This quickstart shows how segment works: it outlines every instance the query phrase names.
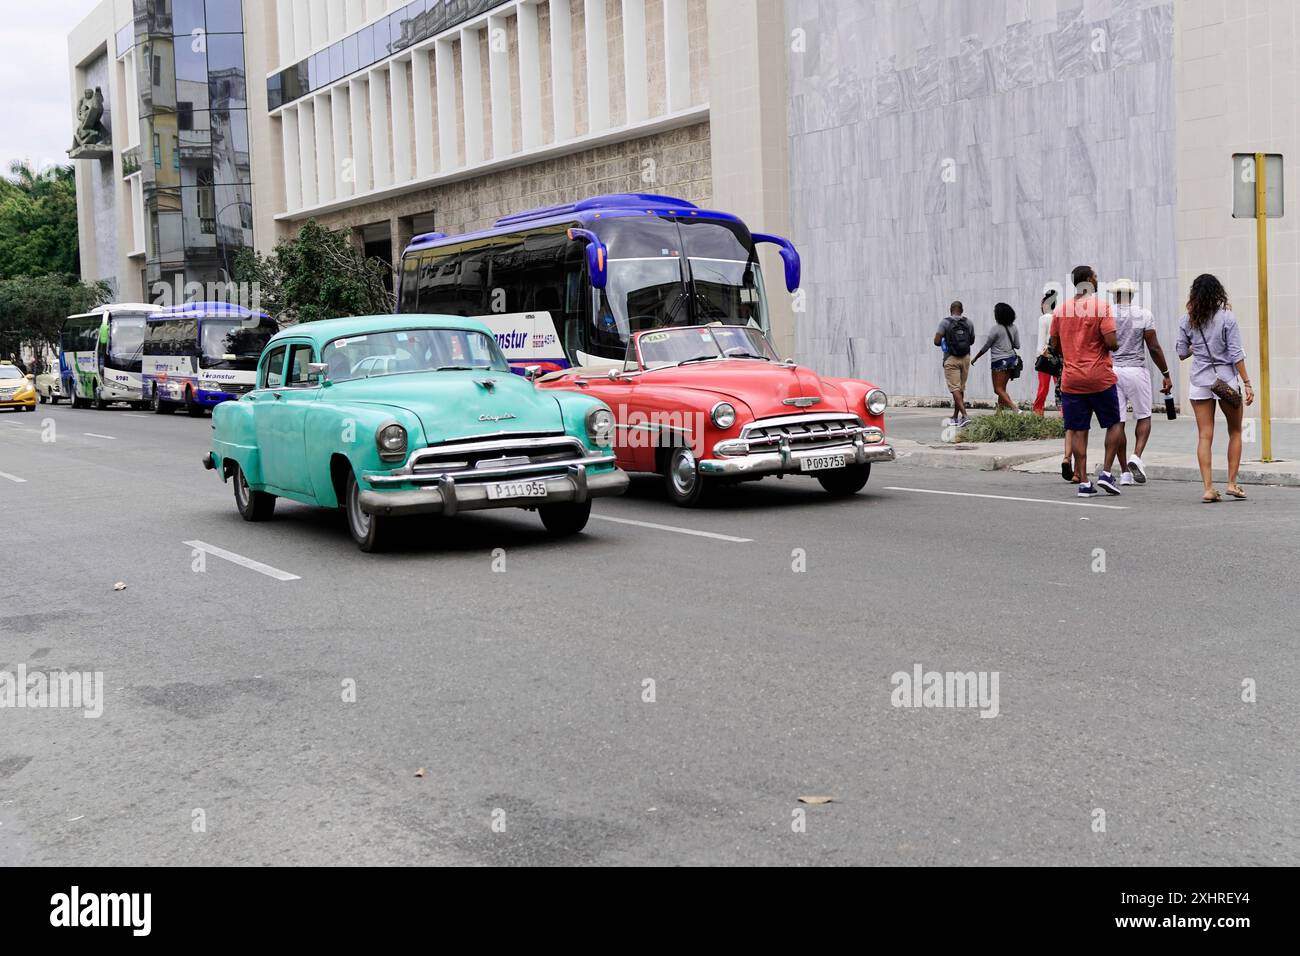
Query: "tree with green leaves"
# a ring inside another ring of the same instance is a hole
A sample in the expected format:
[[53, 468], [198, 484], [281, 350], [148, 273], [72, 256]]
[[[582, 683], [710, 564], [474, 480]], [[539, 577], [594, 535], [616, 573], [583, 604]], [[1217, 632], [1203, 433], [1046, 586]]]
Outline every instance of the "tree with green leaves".
[[0, 355], [19, 353], [26, 347], [39, 356], [48, 348], [56, 350], [61, 326], [68, 316], [86, 312], [110, 299], [111, 290], [106, 282], [84, 283], [66, 272], [46, 275], [0, 279]]
[[296, 235], [278, 243], [270, 255], [263, 256], [250, 249], [240, 250], [235, 266], [236, 282], [253, 284], [259, 290], [261, 308], [285, 323], [306, 322], [336, 317], [392, 313], [395, 301], [385, 284], [390, 266], [375, 257], [367, 258], [350, 243], [345, 232], [324, 227], [310, 219]]
[[15, 162], [10, 164], [9, 175], [0, 179], [0, 279], [60, 273], [80, 275], [75, 178], [72, 167], [55, 167], [39, 173], [26, 163]]

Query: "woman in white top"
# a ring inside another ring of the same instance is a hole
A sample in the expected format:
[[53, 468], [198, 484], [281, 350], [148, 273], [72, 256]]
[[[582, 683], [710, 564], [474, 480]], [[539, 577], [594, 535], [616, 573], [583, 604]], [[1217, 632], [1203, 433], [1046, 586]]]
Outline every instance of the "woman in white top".
[[1254, 391], [1247, 372], [1239, 327], [1230, 309], [1226, 291], [1215, 275], [1203, 274], [1195, 279], [1190, 290], [1186, 314], [1181, 318], [1176, 346], [1180, 359], [1192, 358], [1189, 392], [1198, 427], [1198, 462], [1204, 486], [1203, 503], [1213, 503], [1222, 499], [1213, 482], [1212, 459], [1216, 398], [1226, 420], [1229, 436], [1226, 492], [1236, 498], [1247, 498], [1237, 479], [1242, 450], [1242, 423], [1244, 408], [1240, 398], [1234, 401], [1215, 396], [1214, 386], [1220, 381], [1235, 389], [1238, 379], [1244, 388], [1244, 406], [1253, 405]]

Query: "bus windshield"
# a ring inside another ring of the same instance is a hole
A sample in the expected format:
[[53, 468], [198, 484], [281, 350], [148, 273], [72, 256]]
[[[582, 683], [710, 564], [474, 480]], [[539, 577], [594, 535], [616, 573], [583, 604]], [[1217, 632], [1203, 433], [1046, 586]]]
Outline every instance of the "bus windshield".
[[145, 319], [141, 316], [123, 318], [112, 318], [109, 324], [109, 335], [107, 351], [107, 363], [109, 367], [124, 371], [140, 371], [145, 329]]
[[768, 326], [766, 295], [759, 266], [748, 231], [741, 223], [680, 217], [627, 217], [609, 220], [596, 228], [609, 250], [608, 283], [599, 295], [591, 346], [594, 353], [610, 357], [621, 357], [632, 334], [646, 329], [712, 323], [751, 326], [765, 331]]
[[202, 320], [200, 364], [202, 368], [246, 371], [255, 369], [259, 358], [266, 343], [278, 330], [276, 323], [268, 318], [239, 319], [233, 318], [207, 319]]

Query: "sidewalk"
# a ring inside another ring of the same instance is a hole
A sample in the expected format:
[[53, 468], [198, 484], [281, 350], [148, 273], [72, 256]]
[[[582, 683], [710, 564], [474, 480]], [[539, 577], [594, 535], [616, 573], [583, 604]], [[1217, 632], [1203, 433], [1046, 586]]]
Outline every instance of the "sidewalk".
[[[886, 429], [900, 461], [936, 467], [984, 470], [1014, 470], [1026, 473], [1058, 475], [1064, 446], [1062, 440], [955, 444], [944, 442], [942, 420], [951, 414], [951, 408], [891, 408], [886, 414]], [[1272, 433], [1274, 463], [1260, 462], [1261, 438], [1258, 420], [1248, 419], [1239, 478], [1242, 483], [1279, 485], [1300, 487], [1300, 421], [1274, 419]], [[1190, 413], [1170, 422], [1162, 412], [1153, 417], [1152, 433], [1144, 458], [1151, 479], [1200, 481], [1196, 457], [1197, 431]], [[1216, 482], [1226, 480], [1226, 428], [1220, 418], [1216, 424], [1214, 460]], [[1095, 427], [1090, 434], [1089, 468], [1094, 475], [1103, 458], [1103, 432]], [[1132, 450], [1134, 424], [1129, 422], [1129, 445]], [[973, 412], [973, 417], [990, 412]], [[1048, 416], [1058, 414], [1049, 408]]]

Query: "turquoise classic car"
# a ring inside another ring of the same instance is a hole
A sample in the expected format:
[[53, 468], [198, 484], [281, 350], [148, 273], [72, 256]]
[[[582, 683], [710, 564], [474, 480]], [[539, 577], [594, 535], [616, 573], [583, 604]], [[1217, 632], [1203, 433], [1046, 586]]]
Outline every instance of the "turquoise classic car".
[[233, 483], [237, 509], [247, 521], [270, 519], [278, 498], [346, 511], [350, 532], [363, 552], [382, 550], [390, 541], [396, 520], [404, 515], [518, 507], [537, 510], [546, 529], [557, 535], [575, 534], [586, 526], [593, 497], [621, 494], [629, 483], [609, 449], [614, 417], [603, 402], [585, 395], [536, 389], [530, 380], [513, 373], [488, 327], [475, 319], [427, 315], [387, 315], [318, 321], [287, 328], [270, 339], [262, 352], [252, 392], [213, 408], [213, 445], [203, 464]]

